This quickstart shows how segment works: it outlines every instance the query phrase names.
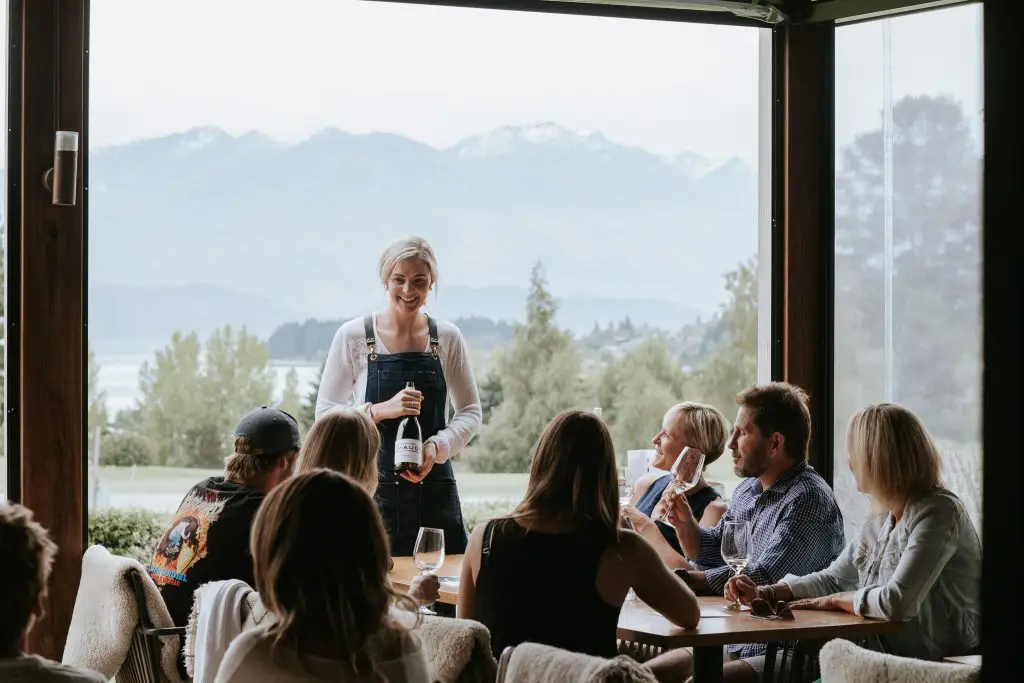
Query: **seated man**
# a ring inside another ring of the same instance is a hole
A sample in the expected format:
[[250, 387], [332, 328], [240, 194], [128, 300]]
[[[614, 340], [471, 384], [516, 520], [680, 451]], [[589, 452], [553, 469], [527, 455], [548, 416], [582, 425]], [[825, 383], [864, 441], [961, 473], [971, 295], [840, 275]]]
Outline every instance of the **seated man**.
[[20, 681], [35, 683], [104, 683], [104, 677], [96, 672], [67, 666], [38, 657], [24, 654], [26, 638], [33, 625], [44, 613], [43, 601], [57, 547], [49, 538], [46, 530], [32, 520], [31, 512], [19, 505], [0, 504], [0, 624], [0, 681]]
[[[806, 462], [811, 425], [807, 394], [796, 386], [778, 382], [750, 388], [737, 395], [738, 411], [730, 446], [736, 476], [747, 477], [736, 488], [727, 511], [717, 526], [702, 529], [693, 518], [686, 495], [671, 495], [670, 518], [683, 550], [703, 571], [685, 570], [678, 572], [698, 595], [722, 595], [732, 572], [721, 557], [722, 529], [729, 521], [749, 521], [752, 527], [748, 566], [742, 571], [758, 585], [777, 584], [787, 574], [804, 575], [827, 568], [844, 547], [843, 518], [830, 487]], [[725, 670], [727, 680], [758, 681], [764, 666], [764, 644], [728, 645]], [[652, 660], [651, 665], [661, 680], [672, 680], [674, 671], [681, 681], [688, 674], [691, 656], [684, 650], [675, 650]]]
[[234, 454], [227, 458], [224, 476], [207, 478], [196, 485], [186, 495], [156, 548], [149, 571], [164, 598], [173, 621], [178, 626], [186, 625], [191, 611], [193, 594], [200, 585], [212, 581], [239, 579], [255, 587], [253, 563], [249, 548], [251, 523], [266, 494], [291, 475], [294, 461], [301, 445], [298, 423], [291, 415], [273, 408], [263, 407], [252, 411], [241, 419], [234, 431]]

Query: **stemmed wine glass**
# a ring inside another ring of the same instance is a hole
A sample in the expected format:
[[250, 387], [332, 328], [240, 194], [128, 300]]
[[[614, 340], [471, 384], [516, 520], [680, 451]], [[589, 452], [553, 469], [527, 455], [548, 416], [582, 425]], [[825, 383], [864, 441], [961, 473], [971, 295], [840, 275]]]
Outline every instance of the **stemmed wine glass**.
[[[683, 494], [697, 485], [701, 478], [703, 472], [705, 457], [703, 453], [695, 448], [687, 446], [682, 450], [670, 469], [671, 479], [669, 485], [676, 494]], [[663, 505], [663, 509], [658, 520], [669, 525], [667, 505]]]
[[619, 498], [620, 508], [630, 504], [632, 497], [632, 489], [630, 471], [628, 467], [619, 468], [618, 474], [619, 488]]
[[[443, 565], [445, 556], [444, 533], [442, 529], [425, 527], [420, 527], [414, 546], [414, 565], [420, 570], [421, 574], [429, 574], [434, 572]], [[422, 614], [437, 614], [424, 605], [418, 609]]]
[[[721, 553], [726, 563], [733, 571], [737, 577], [748, 564], [751, 547], [751, 525], [749, 521], [727, 521], [723, 523], [721, 545]], [[737, 598], [727, 609], [741, 611], [742, 607]]]

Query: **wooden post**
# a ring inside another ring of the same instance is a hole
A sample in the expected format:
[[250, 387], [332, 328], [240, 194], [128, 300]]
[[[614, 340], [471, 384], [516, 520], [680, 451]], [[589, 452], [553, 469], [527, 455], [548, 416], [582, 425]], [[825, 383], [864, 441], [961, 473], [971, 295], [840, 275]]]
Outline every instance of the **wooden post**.
[[1022, 474], [1021, 443], [1018, 426], [1024, 411], [1024, 270], [1020, 262], [1021, 211], [1019, 197], [1024, 181], [1024, 136], [1021, 131], [1024, 105], [1015, 92], [1024, 78], [1021, 32], [1024, 25], [1024, 6], [1016, 0], [988, 0], [984, 5], [983, 31], [985, 108], [983, 202], [983, 426], [983, 497], [982, 640], [984, 644], [982, 680], [987, 683], [1007, 680], [1007, 673], [1020, 668], [1018, 631], [1012, 625], [1018, 617], [1015, 589], [1024, 579], [1016, 545], [1024, 535], [1023, 512], [1017, 502]]
[[833, 387], [834, 209], [834, 26], [827, 24], [789, 25], [776, 29], [775, 43], [778, 92], [776, 106], [781, 108], [774, 152], [777, 163], [775, 225], [781, 252], [773, 258], [781, 259], [773, 303], [781, 348], [781, 367], [774, 373], [777, 378], [800, 386], [811, 394], [812, 432], [809, 461], [831, 484], [833, 463]]
[[[20, 499], [48, 530], [60, 549], [50, 582], [44, 619], [32, 630], [29, 643], [30, 651], [56, 659], [61, 657], [79, 583], [85, 533], [85, 453], [84, 310], [86, 258], [84, 160], [88, 149], [85, 127], [85, 61], [87, 0], [30, 0], [22, 3], [22, 74], [21, 111], [10, 114], [19, 118], [21, 131], [20, 170], [21, 191], [20, 334]], [[73, 206], [54, 206], [42, 179], [54, 160], [54, 139], [57, 129], [79, 132], [77, 203]]]

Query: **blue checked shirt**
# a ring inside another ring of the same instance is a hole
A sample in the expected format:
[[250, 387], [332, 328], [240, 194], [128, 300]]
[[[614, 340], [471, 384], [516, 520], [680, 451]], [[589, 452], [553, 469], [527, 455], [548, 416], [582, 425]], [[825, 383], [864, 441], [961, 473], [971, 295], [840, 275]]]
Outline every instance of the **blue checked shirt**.
[[[722, 527], [726, 521], [750, 521], [752, 526], [750, 562], [744, 570], [759, 586], [778, 583], [786, 575], [802, 576], [825, 569], [837, 558], [844, 548], [843, 518], [832, 491], [821, 477], [804, 461], [787, 470], [768, 490], [763, 490], [758, 478], [749, 478], [740, 483], [735, 490], [726, 513], [714, 528], [701, 528], [701, 551], [695, 562], [704, 572], [707, 581], [716, 594], [723, 595], [726, 582], [734, 574], [721, 556]], [[764, 654], [764, 644], [729, 645], [729, 652], [745, 658]]]

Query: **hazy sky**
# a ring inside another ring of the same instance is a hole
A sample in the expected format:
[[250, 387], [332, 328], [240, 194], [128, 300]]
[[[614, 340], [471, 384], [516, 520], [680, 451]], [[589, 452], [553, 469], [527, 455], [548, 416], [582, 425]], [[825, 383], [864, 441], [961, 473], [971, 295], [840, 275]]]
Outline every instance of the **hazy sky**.
[[[282, 140], [298, 140], [328, 125], [353, 132], [394, 131], [441, 148], [501, 125], [555, 121], [574, 130], [599, 130], [615, 141], [663, 153], [693, 151], [716, 160], [737, 155], [753, 165], [757, 154], [758, 29], [377, 3], [358, 0], [248, 0], [182, 1], [172, 4], [133, 0], [101, 0], [92, 3], [91, 131], [94, 146], [172, 133], [200, 125], [217, 125], [235, 134], [256, 129]], [[903, 17], [892, 21], [893, 93], [948, 93], [962, 101], [969, 113], [981, 110], [980, 4]], [[882, 23], [874, 22], [839, 28], [837, 36], [837, 134], [841, 145], [855, 133], [877, 125], [882, 104]]]

